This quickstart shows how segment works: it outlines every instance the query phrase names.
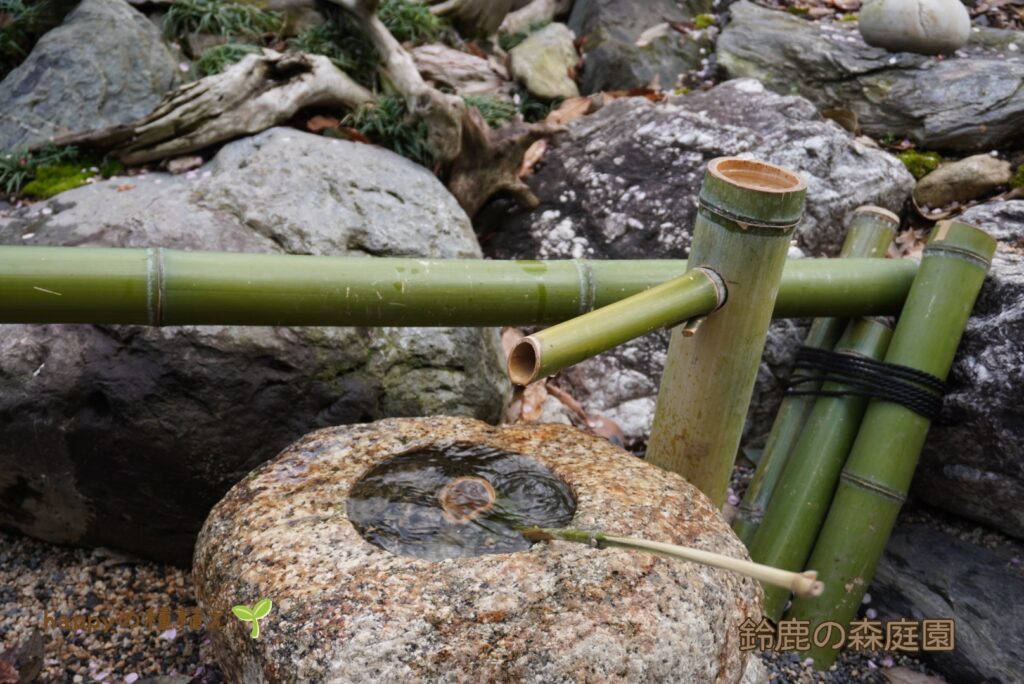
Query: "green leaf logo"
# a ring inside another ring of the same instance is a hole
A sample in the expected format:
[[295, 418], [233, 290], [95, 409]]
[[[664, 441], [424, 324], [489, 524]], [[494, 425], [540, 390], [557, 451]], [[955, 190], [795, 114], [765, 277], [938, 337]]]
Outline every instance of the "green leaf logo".
[[231, 610], [236, 617], [245, 622], [252, 622], [253, 624], [250, 636], [254, 639], [258, 638], [260, 634], [259, 621], [268, 615], [272, 608], [272, 602], [268, 597], [257, 602], [254, 606], [250, 606], [243, 604], [233, 606]]

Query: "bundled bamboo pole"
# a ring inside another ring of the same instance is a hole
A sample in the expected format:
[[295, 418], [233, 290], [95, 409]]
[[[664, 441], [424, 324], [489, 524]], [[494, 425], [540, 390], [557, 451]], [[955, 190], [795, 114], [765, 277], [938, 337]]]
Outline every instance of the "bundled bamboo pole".
[[689, 264], [711, 269], [725, 281], [729, 295], [724, 305], [705, 319], [696, 335], [685, 336], [680, 328], [672, 332], [646, 457], [650, 462], [682, 475], [706, 494], [717, 507], [723, 503], [743, 427], [792, 233], [803, 212], [807, 185], [797, 174], [763, 162], [734, 158], [721, 158], [710, 161], [702, 186]]
[[[789, 570], [799, 570], [804, 567], [833, 496], [839, 476], [859, 428], [868, 400], [862, 396], [821, 396], [814, 403], [806, 424], [786, 463], [777, 487], [771, 499], [762, 522], [749, 546], [752, 560]], [[888, 324], [874, 319], [857, 319], [850, 323], [835, 348], [836, 352], [875, 359], [883, 359], [893, 332]], [[784, 589], [766, 586], [763, 614], [777, 622], [783, 613], [790, 594]], [[835, 382], [825, 382], [820, 389], [825, 392], [841, 392], [852, 388], [848, 385]]]
[[[814, 404], [813, 398], [808, 396], [786, 396], [781, 403], [753, 477], [738, 508], [733, 528], [742, 541], [749, 546], [752, 540], [784, 467]], [[874, 206], [861, 206], [853, 212], [848, 232], [840, 253], [840, 258], [864, 257], [871, 258], [883, 258], [895, 235], [900, 219], [890, 211]], [[847, 319], [835, 317], [814, 319], [804, 342], [805, 346], [830, 350], [842, 334]]]
[[668, 282], [524, 338], [512, 350], [508, 359], [508, 374], [514, 384], [525, 385], [654, 330], [679, 324], [693, 317], [708, 314], [723, 303], [726, 297], [725, 285], [715, 274], [707, 269], [696, 268]]
[[[818, 569], [827, 585], [824, 595], [813, 602], [797, 598], [788, 616], [817, 623], [831, 620], [845, 625], [855, 616], [865, 591], [871, 581], [913, 477], [931, 420], [899, 404], [875, 399], [871, 401], [842, 474], [836, 494], [808, 564]], [[996, 242], [981, 229], [959, 222], [940, 222], [933, 230], [922, 259], [922, 263], [898, 323], [885, 360], [946, 379], [964, 329], [996, 248]], [[826, 669], [834, 662], [837, 652], [827, 647], [811, 650], [816, 668]]]
[[[142, 249], [0, 246], [0, 323], [69, 323], [171, 325], [476, 326], [553, 324], [584, 314], [685, 274], [688, 262], [679, 260], [592, 261], [584, 260], [528, 261], [452, 260], [194, 252], [158, 248]], [[800, 259], [787, 264], [774, 315], [780, 317], [883, 315], [899, 312], [918, 266], [912, 261]]]
[[636, 538], [610, 535], [602, 532], [581, 530], [569, 528], [535, 528], [523, 529], [523, 536], [533, 541], [551, 540], [555, 539], [585, 544], [598, 548], [621, 548], [648, 553], [671, 559], [690, 561], [735, 572], [756, 579], [765, 584], [779, 587], [798, 596], [815, 597], [821, 595], [825, 589], [823, 583], [817, 580], [817, 574], [813, 571], [796, 573], [741, 559], [693, 548]]

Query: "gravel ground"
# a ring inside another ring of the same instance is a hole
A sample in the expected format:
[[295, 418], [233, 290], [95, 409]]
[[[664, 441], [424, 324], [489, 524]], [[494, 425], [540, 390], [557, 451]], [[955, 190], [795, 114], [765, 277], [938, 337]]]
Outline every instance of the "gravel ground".
[[[24, 643], [37, 627], [43, 634], [43, 669], [36, 682], [122, 682], [140, 684], [212, 684], [224, 679], [210, 661], [205, 628], [194, 631], [188, 626], [195, 604], [187, 571], [137, 560], [106, 549], [85, 550], [55, 545], [0, 532], [0, 651]], [[83, 629], [62, 630], [45, 624], [49, 618], [76, 615], [97, 619]], [[97, 621], [119, 617], [141, 623], [134, 626], [100, 626]], [[179, 608], [187, 610], [183, 627], [174, 627]], [[166, 609], [164, 623], [160, 625], [160, 609]]]
[[[36, 681], [50, 683], [81, 682], [110, 682], [134, 684], [215, 684], [225, 680], [212, 661], [205, 629], [193, 630], [189, 624], [195, 604], [187, 570], [137, 560], [106, 549], [85, 550], [54, 545], [0, 531], [0, 652], [25, 642], [36, 627], [43, 632], [43, 670]], [[801, 663], [794, 653], [762, 652], [773, 682], [840, 684], [849, 682], [888, 683], [884, 673], [889, 668], [901, 666], [920, 672], [929, 672], [922, 663], [910, 657], [845, 652], [830, 672], [818, 673]], [[79, 630], [45, 629], [47, 616], [56, 620], [60, 615], [109, 618], [124, 614], [134, 614], [142, 624], [133, 626], [89, 627]], [[160, 623], [159, 610], [167, 608], [170, 625]], [[179, 608], [187, 611], [182, 626], [175, 626]]]

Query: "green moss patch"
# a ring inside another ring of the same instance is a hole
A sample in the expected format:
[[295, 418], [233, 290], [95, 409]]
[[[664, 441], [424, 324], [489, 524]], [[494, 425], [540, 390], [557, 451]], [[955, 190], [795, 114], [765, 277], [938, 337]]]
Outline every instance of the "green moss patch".
[[919, 179], [932, 172], [940, 165], [943, 160], [941, 156], [935, 152], [922, 152], [915, 150], [907, 150], [897, 155], [900, 160], [915, 178]]

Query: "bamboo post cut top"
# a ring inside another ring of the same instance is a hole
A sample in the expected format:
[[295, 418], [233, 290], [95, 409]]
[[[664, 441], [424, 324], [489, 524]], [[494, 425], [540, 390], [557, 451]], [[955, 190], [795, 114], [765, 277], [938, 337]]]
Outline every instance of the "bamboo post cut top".
[[702, 185], [689, 262], [690, 268], [705, 267], [719, 274], [729, 293], [724, 305], [708, 316], [692, 336], [685, 337], [680, 329], [673, 330], [646, 458], [652, 462], [682, 475], [704, 492], [717, 505], [722, 505], [741, 434], [793, 230], [803, 213], [807, 184], [795, 173], [761, 161], [721, 157], [710, 162]]

